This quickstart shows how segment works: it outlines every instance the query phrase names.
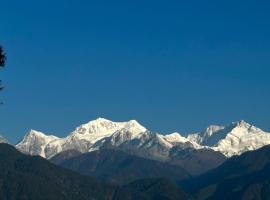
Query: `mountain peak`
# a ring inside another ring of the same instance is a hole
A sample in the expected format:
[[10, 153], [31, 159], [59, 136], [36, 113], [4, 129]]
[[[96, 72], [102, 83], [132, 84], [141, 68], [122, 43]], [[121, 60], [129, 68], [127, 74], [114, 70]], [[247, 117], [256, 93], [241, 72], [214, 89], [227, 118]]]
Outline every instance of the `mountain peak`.
[[52, 141], [59, 139], [58, 137], [50, 135], [45, 135], [44, 133], [31, 129], [30, 130], [16, 146], [17, 149], [24, 153], [27, 153], [31, 155], [39, 155], [43, 157], [45, 157], [45, 153], [44, 150], [46, 145]]
[[25, 136], [27, 137], [30, 136], [37, 136], [41, 137], [45, 137], [48, 136], [43, 133], [39, 131], [32, 129], [31, 128]]
[[0, 143], [8, 143], [6, 139], [1, 135], [0, 136]]
[[210, 126], [203, 130], [200, 134], [202, 136], [204, 136], [209, 137], [218, 132], [221, 130], [222, 130], [226, 127], [222, 126], [214, 125], [210, 125]]
[[167, 140], [169, 142], [182, 142], [184, 143], [188, 141], [188, 139], [180, 135], [179, 133], [175, 132], [170, 134], [164, 135], [165, 140]]
[[241, 120], [239, 121], [231, 123], [236, 126], [243, 127], [248, 127], [252, 126], [252, 125], [244, 120]]
[[96, 119], [89, 122], [93, 122], [96, 121], [99, 122], [112, 122], [112, 121], [105, 118], [99, 117]]
[[128, 121], [125, 125], [124, 128], [132, 132], [136, 132], [141, 133], [146, 131], [147, 129], [141, 125], [138, 121], [134, 120], [132, 120]]

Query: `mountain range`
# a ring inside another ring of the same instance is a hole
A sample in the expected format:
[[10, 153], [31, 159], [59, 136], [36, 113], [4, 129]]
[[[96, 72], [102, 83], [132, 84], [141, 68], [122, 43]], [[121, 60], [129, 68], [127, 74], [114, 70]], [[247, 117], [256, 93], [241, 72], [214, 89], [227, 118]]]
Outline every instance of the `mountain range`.
[[[83, 153], [93, 152], [98, 150], [111, 149], [115, 149], [139, 157], [167, 163], [171, 165], [175, 165], [182, 168], [192, 175], [199, 175], [222, 164], [228, 158], [234, 155], [240, 155], [244, 152], [251, 150], [255, 150], [270, 143], [270, 134], [244, 121], [234, 122], [226, 126], [215, 126], [211, 125], [201, 132], [189, 134], [185, 136], [178, 133], [164, 134], [152, 132], [135, 120], [131, 120], [127, 122], [114, 122], [103, 118], [99, 118], [84, 124], [80, 125], [66, 137], [62, 138], [53, 135], [47, 134], [31, 129], [15, 147], [23, 153], [31, 155], [38, 155], [47, 159], [51, 159], [60, 153], [73, 150]], [[2, 142], [7, 142], [3, 138]]]
[[61, 138], [33, 130], [29, 131], [18, 144], [13, 147], [7, 143], [6, 139], [0, 137], [0, 199], [120, 199], [193, 199], [200, 200], [231, 199], [269, 199], [270, 195], [270, 139], [268, 133], [244, 121], [234, 122], [226, 126], [210, 126], [201, 132], [189, 134], [185, 136], [178, 133], [164, 134], [152, 132], [134, 120], [126, 122], [113, 122], [102, 117], [80, 126], [66, 137]]
[[61, 152], [68, 150], [74, 149], [83, 153], [101, 149], [106, 147], [115, 147], [130, 151], [139, 152], [161, 160], [167, 160], [170, 154], [171, 149], [177, 147], [183, 149], [189, 148], [196, 149], [211, 149], [222, 153], [227, 157], [238, 155], [250, 150], [255, 150], [270, 143], [270, 134], [244, 121], [234, 122], [226, 126], [215, 126], [211, 125], [201, 132], [188, 134], [186, 137], [178, 133], [166, 134], [153, 133], [134, 120], [126, 122], [114, 122], [103, 118], [99, 118], [79, 126], [71, 133], [67, 137], [61, 138], [51, 135], [47, 135], [38, 131], [30, 130], [16, 146], [21, 152], [32, 155], [39, 155], [49, 159]]

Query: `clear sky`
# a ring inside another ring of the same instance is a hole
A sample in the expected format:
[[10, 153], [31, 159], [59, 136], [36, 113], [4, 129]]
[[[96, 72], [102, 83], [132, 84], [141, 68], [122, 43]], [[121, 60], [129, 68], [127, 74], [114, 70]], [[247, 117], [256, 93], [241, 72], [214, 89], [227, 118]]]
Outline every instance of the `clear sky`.
[[166, 133], [177, 131], [183, 133], [199, 131], [210, 124], [224, 124], [243, 119], [270, 132], [270, 1], [198, 1], [159, 1], [155, 0], [117, 1], [48, 0], [44, 1], [28, 0], [29, 1], [13, 0], [11, 1], [1, 1], [0, 14], [0, 42], [4, 47], [8, 57], [6, 69], [0, 71], [0, 76], [6, 88], [0, 95], [0, 99], [5, 102], [0, 107], [0, 133], [15, 144], [30, 128], [62, 136], [66, 135], [79, 125], [97, 117], [103, 117], [118, 121], [136, 119], [151, 130]]

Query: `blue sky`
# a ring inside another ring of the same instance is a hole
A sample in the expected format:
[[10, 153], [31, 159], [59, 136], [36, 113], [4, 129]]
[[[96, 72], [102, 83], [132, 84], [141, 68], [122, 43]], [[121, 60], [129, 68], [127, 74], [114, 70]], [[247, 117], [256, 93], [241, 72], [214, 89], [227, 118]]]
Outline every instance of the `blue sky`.
[[6, 69], [0, 71], [0, 77], [7, 88], [0, 95], [5, 104], [0, 107], [0, 132], [14, 144], [31, 128], [62, 136], [66, 135], [78, 125], [98, 117], [103, 117], [118, 121], [136, 119], [151, 130], [167, 133], [174, 131], [185, 133], [200, 130], [210, 124], [225, 124], [242, 119], [250, 122], [270, 132], [270, 12], [270, 3], [266, 1], [148, 1], [73, 1], [51, 1], [17, 1], [1, 1], [0, 16], [1, 21], [0, 42], [4, 47], [8, 57]]

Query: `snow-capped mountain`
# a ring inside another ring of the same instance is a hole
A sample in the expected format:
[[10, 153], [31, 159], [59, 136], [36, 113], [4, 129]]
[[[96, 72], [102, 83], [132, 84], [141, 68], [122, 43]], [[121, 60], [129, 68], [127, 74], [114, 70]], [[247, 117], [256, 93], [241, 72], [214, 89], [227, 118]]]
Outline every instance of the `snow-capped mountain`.
[[171, 134], [165, 135], [163, 135], [163, 139], [164, 139], [169, 142], [174, 146], [181, 144], [185, 144], [192, 148], [196, 149], [200, 149], [203, 148], [202, 146], [198, 144], [198, 142], [191, 140], [187, 139], [189, 138], [184, 137], [180, 134], [176, 132]]
[[87, 140], [93, 143], [103, 138], [111, 136], [114, 133], [119, 130], [123, 129], [127, 130], [131, 132], [135, 135], [145, 131], [147, 130], [137, 122], [138, 121], [132, 120], [128, 122], [114, 122], [103, 118], [99, 118], [86, 124], [84, 124], [80, 126], [73, 132], [72, 132], [70, 136], [73, 136], [78, 138], [79, 139]]
[[102, 118], [98, 118], [98, 119], [91, 121], [76, 128], [71, 134], [64, 138], [59, 138], [52, 136], [47, 136], [43, 133], [32, 130], [25, 136], [21, 142], [16, 145], [17, 148], [24, 153], [27, 153], [33, 155], [39, 155], [46, 158], [50, 158], [60, 152], [74, 149], [79, 151], [83, 153], [88, 152], [93, 145], [100, 140], [109, 137], [116, 132], [120, 130], [124, 130], [132, 133], [133, 137], [137, 135], [141, 132], [145, 132], [147, 129], [140, 125], [137, 121], [133, 120], [126, 122], [113, 122], [109, 120]]
[[41, 132], [33, 130], [30, 130], [24, 137], [16, 146], [17, 149], [24, 153], [32, 155], [39, 155], [43, 157], [45, 157], [45, 147], [51, 142], [59, 139], [58, 137], [51, 135], [48, 136]]
[[266, 145], [270, 145], [270, 133], [265, 132], [258, 128], [245, 122], [246, 121], [242, 121], [234, 123], [231, 126], [227, 127], [229, 131], [226, 136], [226, 137], [222, 139], [215, 145], [213, 149], [221, 152], [228, 157], [230, 157], [234, 155], [239, 155], [247, 151], [256, 150]]
[[[86, 124], [80, 126], [73, 132], [65, 138], [59, 141], [55, 141], [49, 144], [46, 148], [48, 152], [47, 157], [51, 157], [60, 152], [72, 149], [75, 149], [83, 153], [88, 151], [97, 143], [102, 140], [111, 136], [119, 131], [122, 131], [130, 133], [131, 137], [136, 137], [140, 133], [146, 131], [146, 128], [139, 124], [137, 121], [133, 120], [126, 122], [114, 122], [103, 118], [99, 118]], [[98, 148], [98, 146], [95, 147]]]
[[104, 148], [118, 148], [127, 152], [142, 156], [143, 157], [149, 157], [163, 160], [167, 158], [169, 154], [169, 152], [173, 145], [162, 138], [164, 137], [160, 135], [153, 133], [149, 131], [141, 132], [140, 134], [134, 135], [131, 132], [124, 129], [121, 129], [113, 134], [111, 137], [105, 138], [94, 145], [92, 149], [90, 151], [96, 150]]
[[113, 134], [111, 137], [107, 137], [93, 145], [90, 151], [98, 150], [104, 148], [118, 148], [127, 152], [135, 154], [144, 157], [159, 160], [168, 160], [170, 153], [171, 149], [175, 146], [177, 146], [182, 149], [191, 148], [198, 149], [203, 147], [193, 142], [191, 142], [182, 136], [178, 133], [173, 133], [168, 135], [164, 135], [148, 131], [142, 132], [138, 134], [134, 134], [126, 129], [121, 129]]
[[144, 157], [156, 158], [160, 160], [164, 160], [168, 159], [170, 152], [173, 148], [177, 147], [177, 152], [182, 149], [211, 149], [219, 151], [228, 157], [235, 155], [239, 155], [244, 152], [250, 150], [255, 150], [265, 145], [270, 144], [270, 133], [267, 133], [256, 127], [251, 125], [244, 121], [236, 122], [226, 126], [210, 126], [200, 133], [190, 134], [186, 137], [182, 136], [178, 133], [174, 133], [165, 135], [151, 132], [134, 120], [126, 122], [114, 122], [103, 118], [99, 118], [79, 126], [65, 138], [59, 138], [55, 136], [48, 136], [40, 132], [32, 130], [16, 145], [19, 150], [30, 155], [39, 155], [46, 158], [50, 158], [61, 152], [69, 150], [76, 150], [83, 153], [98, 150], [104, 148], [117, 148], [140, 155]]
[[8, 143], [6, 139], [2, 136], [0, 134], [0, 143]]
[[194, 134], [190, 134], [187, 138], [191, 141], [196, 142], [202, 145], [210, 147], [215, 150], [222, 152], [225, 156], [230, 157], [234, 155], [239, 155], [246, 151], [255, 150], [260, 148], [266, 145], [270, 144], [270, 133], [265, 132], [262, 130], [242, 120], [243, 121], [235, 122], [227, 126], [211, 126], [206, 129], [200, 133]]
[[212, 146], [216, 144], [220, 139], [226, 135], [226, 131], [224, 131], [225, 127], [223, 126], [221, 126], [211, 125], [201, 132], [200, 133], [190, 134], [187, 137], [188, 140], [191, 141], [196, 142], [194, 143], [200, 144], [204, 146]]

